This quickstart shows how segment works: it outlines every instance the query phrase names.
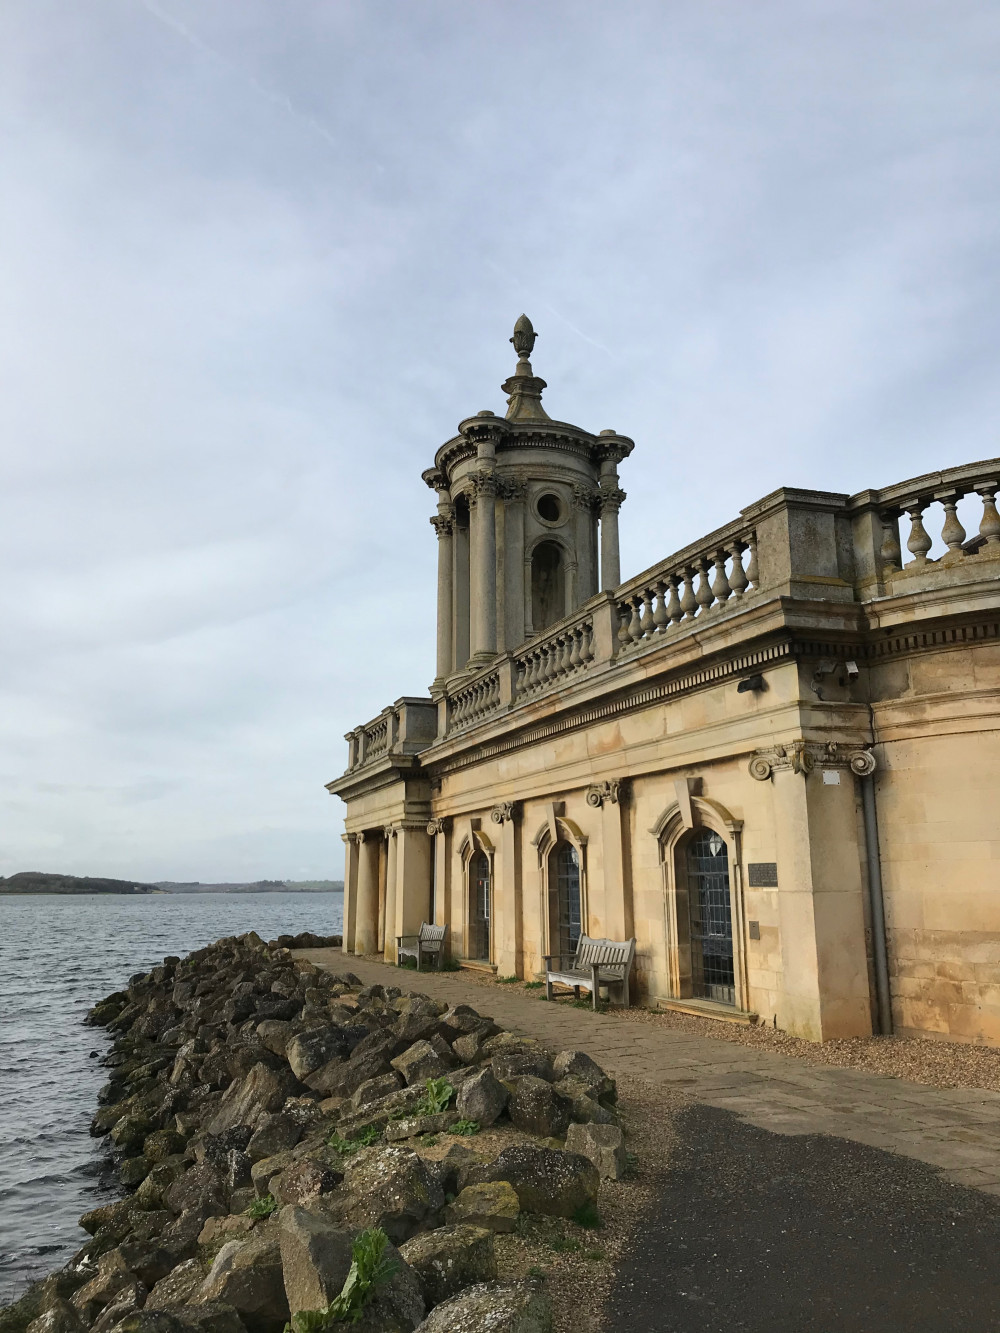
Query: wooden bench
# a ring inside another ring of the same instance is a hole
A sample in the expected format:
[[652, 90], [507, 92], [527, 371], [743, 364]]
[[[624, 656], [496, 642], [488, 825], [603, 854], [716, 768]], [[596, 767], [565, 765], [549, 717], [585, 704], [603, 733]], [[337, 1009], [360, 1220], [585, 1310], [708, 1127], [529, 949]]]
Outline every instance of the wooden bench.
[[417, 935], [397, 936], [397, 961], [405, 955], [415, 957], [419, 971], [424, 958], [436, 959], [436, 966], [440, 969], [448, 929], [447, 925], [440, 926], [422, 922]]
[[[561, 967], [565, 960], [556, 955], [545, 955], [546, 977], [546, 997], [551, 1000], [553, 983], [573, 988], [577, 1000], [582, 988], [591, 991], [593, 1008], [597, 1010], [600, 985], [619, 987], [621, 991], [621, 1002], [625, 1008], [630, 1006], [630, 974], [633, 966], [636, 942], [635, 938], [622, 942], [580, 935], [575, 954], [568, 967]], [[560, 966], [552, 967], [553, 958]]]

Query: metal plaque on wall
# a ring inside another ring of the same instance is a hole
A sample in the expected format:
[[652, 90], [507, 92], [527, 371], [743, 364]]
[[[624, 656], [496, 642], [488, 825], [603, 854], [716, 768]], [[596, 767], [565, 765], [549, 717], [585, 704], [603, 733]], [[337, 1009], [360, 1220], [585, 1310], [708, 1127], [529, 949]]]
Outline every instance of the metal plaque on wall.
[[767, 862], [765, 863], [748, 863], [749, 887], [778, 887], [777, 863]]

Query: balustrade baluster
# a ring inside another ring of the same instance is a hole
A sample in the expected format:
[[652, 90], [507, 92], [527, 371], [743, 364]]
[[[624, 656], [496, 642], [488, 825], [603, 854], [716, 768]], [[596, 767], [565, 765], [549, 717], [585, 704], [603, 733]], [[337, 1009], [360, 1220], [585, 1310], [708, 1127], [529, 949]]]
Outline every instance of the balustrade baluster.
[[660, 634], [664, 633], [669, 623], [669, 619], [667, 615], [665, 600], [666, 584], [662, 581], [655, 583], [656, 605], [653, 614], [654, 627], [653, 632]]
[[955, 493], [945, 498], [941, 497], [941, 502], [945, 511], [945, 519], [942, 529], [941, 536], [950, 553], [955, 553], [951, 564], [956, 559], [961, 559], [965, 554], [962, 547], [967, 535], [965, 530], [957, 516], [956, 510], [960, 495]]
[[532, 651], [528, 659], [528, 673], [526, 679], [528, 690], [533, 691], [538, 684], [539, 662], [539, 656], [537, 651]]
[[571, 644], [569, 663], [570, 670], [575, 670], [580, 666], [581, 660], [581, 647], [582, 631], [578, 629], [572, 632], [570, 636]]
[[703, 615], [711, 608], [714, 599], [709, 580], [708, 571], [709, 563], [706, 557], [701, 557], [698, 563], [699, 579], [698, 587], [695, 591], [695, 598]]
[[619, 621], [618, 639], [621, 648], [624, 649], [631, 646], [631, 640], [629, 629], [631, 620], [632, 608], [628, 602], [624, 602], [618, 607]]
[[714, 557], [715, 576], [710, 586], [718, 608], [721, 608], [732, 594], [732, 591], [726, 570], [726, 560], [729, 552], [724, 548], [719, 548]]
[[749, 533], [747, 540], [747, 545], [750, 552], [750, 558], [745, 572], [750, 588], [754, 590], [758, 589], [759, 575], [758, 571], [757, 548], [756, 537], [755, 533]]
[[885, 568], [899, 569], [902, 565], [902, 561], [898, 530], [898, 517], [893, 513], [887, 512], [880, 515], [880, 519], [883, 525], [883, 538], [880, 550], [880, 556]]
[[581, 661], [584, 665], [588, 664], [593, 658], [593, 631], [591, 622], [587, 621], [582, 627], [581, 640], [581, 649], [580, 653]]
[[640, 609], [643, 604], [643, 596], [640, 594], [633, 597], [632, 602], [632, 612], [629, 627], [629, 634], [633, 643], [638, 643], [643, 634]]
[[670, 623], [677, 622], [683, 619], [684, 613], [678, 595], [678, 585], [682, 580], [676, 575], [672, 574], [667, 576], [666, 582], [669, 588], [669, 600], [666, 607], [666, 615]]
[[646, 589], [641, 595], [643, 604], [640, 619], [641, 630], [645, 638], [651, 637], [655, 629], [655, 620], [653, 612], [654, 592], [650, 589]]
[[743, 544], [738, 540], [733, 542], [729, 549], [732, 559], [732, 567], [728, 582], [732, 593], [737, 598], [741, 598], [747, 589], [748, 581], [742, 563]]
[[989, 554], [994, 556], [998, 553], [995, 548], [1000, 547], [1000, 520], [995, 501], [995, 497], [998, 487], [993, 483], [977, 488], [978, 492], [983, 502], [983, 516], [979, 529], [979, 534], [985, 541], [985, 547]]
[[694, 591], [695, 570], [689, 566], [683, 570], [684, 585], [684, 592], [680, 599], [680, 605], [684, 613], [684, 618], [689, 620], [697, 616], [698, 604]]
[[911, 530], [906, 544], [908, 549], [915, 557], [912, 563], [916, 565], [928, 564], [927, 553], [932, 547], [932, 540], [925, 530], [922, 520], [922, 515], [926, 506], [925, 502], [919, 500], [914, 503], [904, 506], [911, 521]]

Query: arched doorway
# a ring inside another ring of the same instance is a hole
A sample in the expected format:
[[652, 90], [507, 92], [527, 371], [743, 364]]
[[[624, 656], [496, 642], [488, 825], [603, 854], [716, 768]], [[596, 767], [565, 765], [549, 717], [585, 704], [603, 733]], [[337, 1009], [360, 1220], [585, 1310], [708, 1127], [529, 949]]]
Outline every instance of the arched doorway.
[[560, 841], [550, 854], [549, 867], [549, 880], [551, 888], [552, 917], [550, 937], [563, 961], [561, 965], [565, 967], [574, 956], [582, 929], [580, 860], [577, 850], [569, 841]]
[[687, 877], [687, 891], [690, 925], [691, 986], [694, 996], [732, 1005], [736, 1003], [733, 935], [727, 846], [725, 840], [713, 830], [705, 829], [693, 835], [684, 849]]
[[485, 852], [479, 851], [472, 858], [469, 871], [469, 946], [468, 955], [470, 959], [489, 961], [490, 957], [491, 889], [490, 859]]
[[542, 541], [535, 547], [531, 557], [531, 593], [532, 599], [531, 622], [534, 633], [543, 631], [565, 615], [565, 571], [561, 548], [553, 541]]

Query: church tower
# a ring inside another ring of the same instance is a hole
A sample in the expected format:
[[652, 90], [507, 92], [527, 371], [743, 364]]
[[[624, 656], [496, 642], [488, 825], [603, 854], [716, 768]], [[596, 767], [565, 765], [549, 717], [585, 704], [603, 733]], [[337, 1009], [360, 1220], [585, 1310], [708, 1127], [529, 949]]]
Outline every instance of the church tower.
[[540, 400], [547, 383], [534, 375], [530, 359], [537, 334], [524, 314], [517, 321], [511, 341], [519, 358], [514, 373], [501, 386], [509, 404], [504, 419], [486, 409], [459, 423], [458, 434], [437, 449], [434, 466], [423, 473], [424, 480], [438, 495], [438, 514], [431, 519], [439, 541], [436, 676], [431, 695], [439, 698], [449, 683], [491, 661], [498, 653], [514, 650], [572, 612], [600, 590], [611, 590], [620, 584], [618, 512], [626, 494], [619, 488], [618, 464], [632, 452], [634, 441], [609, 429], [595, 434], [549, 417]]

